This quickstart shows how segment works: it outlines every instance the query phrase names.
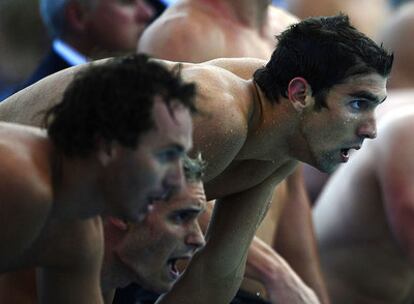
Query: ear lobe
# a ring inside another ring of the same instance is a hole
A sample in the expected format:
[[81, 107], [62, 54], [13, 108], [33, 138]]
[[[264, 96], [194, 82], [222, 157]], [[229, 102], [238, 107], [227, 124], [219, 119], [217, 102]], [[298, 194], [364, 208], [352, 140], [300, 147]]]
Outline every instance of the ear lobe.
[[107, 166], [116, 156], [118, 152], [116, 147], [115, 144], [106, 142], [101, 139], [98, 140], [97, 148], [98, 158], [100, 162], [103, 166]]
[[77, 1], [69, 1], [65, 9], [64, 15], [68, 25], [72, 30], [78, 31], [82, 31], [85, 29], [85, 25], [87, 18], [87, 12], [85, 8]]
[[301, 77], [295, 77], [289, 82], [288, 89], [288, 97], [292, 104], [295, 109], [300, 112], [311, 104], [311, 87], [305, 79]]
[[108, 221], [115, 227], [120, 230], [124, 231], [128, 230], [128, 224], [124, 221], [120, 219], [113, 217], [107, 217]]

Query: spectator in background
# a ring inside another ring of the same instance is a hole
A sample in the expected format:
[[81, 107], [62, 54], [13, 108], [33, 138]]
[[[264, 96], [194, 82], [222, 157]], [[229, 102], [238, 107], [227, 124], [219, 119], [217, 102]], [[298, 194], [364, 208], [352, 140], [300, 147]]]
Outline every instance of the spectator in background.
[[[45, 57], [29, 78], [12, 90], [13, 93], [53, 73], [68, 67], [84, 63], [92, 59], [100, 58], [133, 51], [142, 32], [156, 14], [154, 7], [143, 0], [124, 1], [120, 0], [40, 0], [40, 10], [41, 16], [50, 36], [53, 40], [51, 48]], [[162, 10], [163, 4], [156, 0], [151, 0]], [[7, 97], [6, 93], [3, 98]]]

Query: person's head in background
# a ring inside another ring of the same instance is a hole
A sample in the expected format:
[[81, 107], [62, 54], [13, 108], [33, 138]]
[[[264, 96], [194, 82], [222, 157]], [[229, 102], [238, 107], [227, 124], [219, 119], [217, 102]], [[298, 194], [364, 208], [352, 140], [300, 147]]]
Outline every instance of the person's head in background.
[[396, 10], [391, 17], [387, 19], [382, 30], [379, 35], [379, 40], [383, 41], [385, 47], [389, 49], [395, 54], [395, 58], [392, 70], [389, 78], [388, 85], [388, 89], [399, 89], [414, 88], [414, 42], [413, 38], [414, 34], [414, 2], [407, 2], [396, 9]]
[[164, 201], [155, 201], [152, 208], [143, 222], [130, 225], [118, 219], [109, 218], [104, 222], [105, 240], [105, 256], [102, 273], [102, 286], [104, 294], [116, 288], [125, 286], [131, 283], [136, 283], [149, 290], [159, 293], [167, 292], [179, 276], [179, 272], [176, 266], [177, 260], [190, 259], [197, 249], [203, 246], [205, 241], [198, 222], [198, 217], [206, 207], [206, 199], [201, 179], [204, 171], [204, 164], [200, 157], [193, 159], [185, 156], [183, 164], [187, 186]]
[[[375, 37], [380, 27], [384, 21], [389, 16], [391, 4], [389, 3], [393, 0], [364, 0], [362, 1], [350, 0], [284, 0], [286, 9], [291, 13], [302, 19], [310, 17], [335, 15], [341, 13], [348, 15], [353, 25], [359, 30], [371, 38]], [[395, 2], [400, 2], [405, 0], [395, 0]]]
[[142, 32], [146, 26], [152, 19], [155, 13], [154, 8], [145, 2], [145, 0], [40, 0], [40, 10], [43, 21], [50, 35], [54, 39], [59, 38], [67, 43], [84, 55], [95, 58], [94, 54], [103, 55], [106, 53], [116, 53], [134, 51], [138, 40]]

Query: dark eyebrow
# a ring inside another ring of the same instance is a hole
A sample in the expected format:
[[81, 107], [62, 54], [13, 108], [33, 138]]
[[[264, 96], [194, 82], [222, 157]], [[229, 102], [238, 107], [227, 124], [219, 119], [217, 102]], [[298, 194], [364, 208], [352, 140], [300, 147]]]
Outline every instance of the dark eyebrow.
[[198, 216], [203, 210], [202, 208], [192, 207], [186, 207], [188, 208], [179, 209], [174, 211], [173, 214], [177, 214], [184, 213], [191, 214], [193, 216]]
[[365, 99], [374, 103], [379, 104], [383, 102], [387, 97], [386, 95], [381, 101], [378, 97], [378, 96], [370, 92], [366, 91], [358, 91], [350, 94], [348, 95], [354, 98], [360, 98]]

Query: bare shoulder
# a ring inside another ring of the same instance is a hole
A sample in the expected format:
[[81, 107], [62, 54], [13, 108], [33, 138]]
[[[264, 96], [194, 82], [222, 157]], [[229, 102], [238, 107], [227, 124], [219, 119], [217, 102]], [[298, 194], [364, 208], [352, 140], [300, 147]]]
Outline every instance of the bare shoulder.
[[262, 67], [266, 64], [265, 60], [254, 58], [242, 57], [244, 58], [220, 58], [212, 60], [202, 63], [206, 65], [216, 66], [224, 69], [234, 74], [243, 79], [247, 80], [253, 78], [253, 75], [256, 70]]
[[282, 31], [286, 29], [287, 27], [300, 21], [299, 18], [283, 9], [274, 6], [270, 6], [269, 12], [268, 14], [269, 22], [271, 29], [274, 34], [278, 34]]
[[207, 63], [205, 64], [194, 64], [184, 66], [182, 73], [184, 80], [195, 82], [197, 89], [197, 95], [196, 104], [200, 113], [194, 118], [194, 149], [202, 152], [204, 156], [209, 164], [206, 178], [213, 177], [224, 168], [234, 159], [244, 143], [247, 135], [248, 124], [253, 105], [253, 87], [252, 83], [241, 78], [237, 75], [228, 70], [216, 65]]
[[2, 229], [0, 233], [0, 243], [8, 246], [3, 246], [0, 255], [0, 268], [18, 266], [14, 264], [18, 260], [19, 254], [23, 253], [37, 237], [47, 219], [51, 209], [51, 186], [47, 185], [42, 177], [43, 173], [38, 171], [38, 167], [34, 164], [30, 152], [24, 150], [15, 143], [11, 144], [6, 144], [3, 139], [0, 143], [0, 174], [0, 203], [2, 222], [7, 229]]
[[73, 78], [76, 73], [89, 65], [90, 64], [85, 64], [74, 67], [71, 67], [50, 75], [11, 96], [1, 103], [0, 104], [0, 120], [5, 121], [38, 126], [42, 125], [42, 119], [44, 111], [50, 107], [61, 101], [64, 91]]
[[210, 58], [218, 58], [224, 51], [223, 49], [225, 40], [224, 35], [211, 16], [190, 3], [185, 2], [171, 7], [145, 30], [138, 44], [138, 52], [146, 53], [158, 58], [177, 61], [200, 62]]

